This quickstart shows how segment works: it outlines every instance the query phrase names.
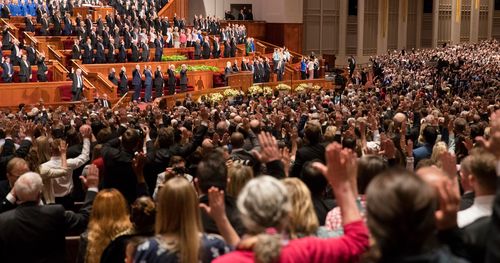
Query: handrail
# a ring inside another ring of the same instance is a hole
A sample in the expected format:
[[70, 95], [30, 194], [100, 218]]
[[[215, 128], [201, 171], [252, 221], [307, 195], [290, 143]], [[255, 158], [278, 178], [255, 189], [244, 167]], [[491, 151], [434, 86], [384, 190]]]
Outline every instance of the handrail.
[[51, 45], [47, 45], [50, 55], [51, 54], [55, 57], [58, 62], [62, 62], [63, 56], [62, 54]]
[[157, 13], [158, 16], [164, 16], [164, 14], [175, 1], [176, 0], [169, 0], [167, 4], [160, 9]]
[[130, 96], [131, 92], [126, 92], [115, 104], [112, 108], [112, 111], [116, 111], [114, 110], [120, 107], [118, 106], [122, 106], [121, 105], [127, 98], [130, 99]]

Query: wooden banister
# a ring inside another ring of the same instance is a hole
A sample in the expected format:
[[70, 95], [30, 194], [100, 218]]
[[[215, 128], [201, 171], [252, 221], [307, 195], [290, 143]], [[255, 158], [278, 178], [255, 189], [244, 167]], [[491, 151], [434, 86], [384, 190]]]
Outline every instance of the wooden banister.
[[189, 19], [188, 16], [188, 0], [169, 0], [167, 4], [159, 11], [158, 12], [158, 16], [161, 17], [168, 17], [170, 21], [172, 18], [173, 20], [174, 14], [176, 14], [178, 19], [184, 18]]
[[126, 93], [115, 103], [116, 104], [112, 107], [112, 111], [114, 111], [122, 106], [122, 104], [127, 102], [131, 101], [131, 98], [133, 93], [134, 92], [130, 91]]

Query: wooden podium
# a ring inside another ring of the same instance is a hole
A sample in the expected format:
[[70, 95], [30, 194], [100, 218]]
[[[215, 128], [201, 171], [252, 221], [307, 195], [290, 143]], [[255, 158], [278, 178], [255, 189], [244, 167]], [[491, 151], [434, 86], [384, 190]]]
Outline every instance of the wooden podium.
[[73, 9], [73, 13], [75, 17], [78, 13], [79, 14], [84, 18], [89, 14], [91, 15], [94, 22], [98, 19], [99, 15], [101, 15], [102, 19], [104, 19], [106, 15], [107, 11], [110, 15], [114, 16], [114, 8], [110, 6], [100, 6], [84, 5], [86, 6], [78, 7], [74, 7]]
[[249, 71], [247, 72], [242, 72], [230, 74], [228, 77], [228, 86], [235, 87], [241, 87], [241, 89], [245, 92], [247, 92], [249, 87], [253, 85], [253, 73]]

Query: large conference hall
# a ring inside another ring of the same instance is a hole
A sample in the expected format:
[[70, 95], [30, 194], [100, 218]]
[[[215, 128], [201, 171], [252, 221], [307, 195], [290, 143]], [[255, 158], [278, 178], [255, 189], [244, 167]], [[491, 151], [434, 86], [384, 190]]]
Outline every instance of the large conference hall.
[[0, 0], [0, 263], [362, 263], [499, 263], [500, 255], [500, 0]]

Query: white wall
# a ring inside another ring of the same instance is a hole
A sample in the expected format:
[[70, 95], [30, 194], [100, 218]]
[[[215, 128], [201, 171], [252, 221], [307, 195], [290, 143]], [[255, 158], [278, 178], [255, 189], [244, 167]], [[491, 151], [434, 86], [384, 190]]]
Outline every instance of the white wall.
[[263, 20], [270, 23], [302, 23], [303, 19], [303, 0], [191, 0], [189, 3], [189, 21], [192, 21], [194, 15], [215, 15], [222, 18], [224, 17], [225, 10], [230, 10], [230, 4], [252, 4], [252, 9], [254, 17], [254, 20]]

